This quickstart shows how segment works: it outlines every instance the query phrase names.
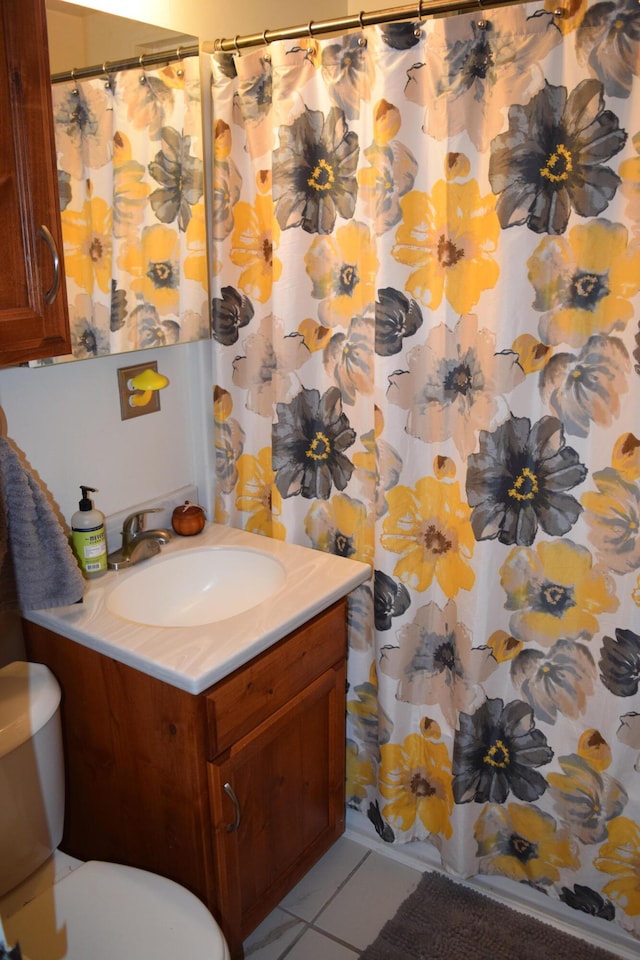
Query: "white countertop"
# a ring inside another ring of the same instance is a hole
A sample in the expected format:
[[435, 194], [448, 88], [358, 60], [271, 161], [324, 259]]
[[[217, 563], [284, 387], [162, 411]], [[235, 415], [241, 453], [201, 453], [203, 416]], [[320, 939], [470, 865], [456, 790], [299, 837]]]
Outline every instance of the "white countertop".
[[[26, 619], [161, 680], [193, 694], [202, 692], [369, 579], [371, 571], [368, 565], [308, 548], [282, 542], [218, 524], [208, 524], [200, 535], [189, 537], [174, 536], [158, 556], [123, 570], [111, 571], [88, 583], [83, 603], [26, 613]], [[260, 604], [242, 613], [203, 626], [171, 627], [145, 626], [122, 619], [109, 611], [106, 600], [110, 592], [127, 578], [176, 551], [205, 547], [241, 547], [268, 554], [278, 559], [285, 569], [285, 583]]]

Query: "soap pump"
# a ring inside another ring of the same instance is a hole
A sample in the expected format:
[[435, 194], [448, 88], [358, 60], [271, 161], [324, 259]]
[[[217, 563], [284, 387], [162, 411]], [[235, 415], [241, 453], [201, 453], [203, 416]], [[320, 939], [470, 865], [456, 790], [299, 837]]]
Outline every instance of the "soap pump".
[[72, 537], [73, 548], [84, 576], [88, 578], [99, 576], [107, 570], [107, 549], [104, 519], [104, 515], [96, 509], [88, 495], [89, 492], [96, 492], [95, 488], [81, 485], [82, 498], [79, 502], [79, 510], [74, 513], [71, 519]]

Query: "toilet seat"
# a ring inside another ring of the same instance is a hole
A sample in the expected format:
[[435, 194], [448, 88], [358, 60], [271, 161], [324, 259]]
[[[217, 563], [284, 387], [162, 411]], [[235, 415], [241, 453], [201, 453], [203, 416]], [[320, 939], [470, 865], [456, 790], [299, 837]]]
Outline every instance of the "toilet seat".
[[174, 960], [178, 956], [191, 960], [229, 960], [229, 953], [220, 929], [207, 909], [193, 894], [174, 882], [149, 872], [121, 865], [89, 860], [70, 872], [5, 921], [5, 932], [8, 944], [18, 940], [25, 960], [109, 960], [116, 957], [126, 960]]

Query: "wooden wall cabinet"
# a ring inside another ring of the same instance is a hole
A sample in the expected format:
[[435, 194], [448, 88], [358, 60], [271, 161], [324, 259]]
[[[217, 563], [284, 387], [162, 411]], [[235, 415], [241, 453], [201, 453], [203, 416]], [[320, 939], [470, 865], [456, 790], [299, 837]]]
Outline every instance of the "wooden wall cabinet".
[[0, 12], [0, 258], [2, 265], [0, 285], [0, 366], [71, 353], [65, 284], [57, 173], [57, 163], [52, 116], [51, 90], [44, 0], [1, 0]]
[[342, 600], [200, 695], [191, 695], [24, 620], [28, 659], [48, 664], [60, 683], [67, 772], [66, 821], [62, 849], [81, 859], [111, 860], [157, 872], [187, 886], [207, 904], [222, 927], [234, 958], [242, 958], [242, 942], [344, 831], [346, 600]]

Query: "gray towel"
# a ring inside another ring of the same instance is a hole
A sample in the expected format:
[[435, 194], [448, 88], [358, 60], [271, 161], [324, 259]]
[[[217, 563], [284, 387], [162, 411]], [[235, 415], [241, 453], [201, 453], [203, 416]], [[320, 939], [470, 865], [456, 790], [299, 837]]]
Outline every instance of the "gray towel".
[[0, 554], [0, 609], [18, 606], [23, 612], [75, 603], [81, 599], [86, 585], [76, 560], [60, 523], [40, 486], [21, 462], [19, 456], [5, 438], [0, 437]]

